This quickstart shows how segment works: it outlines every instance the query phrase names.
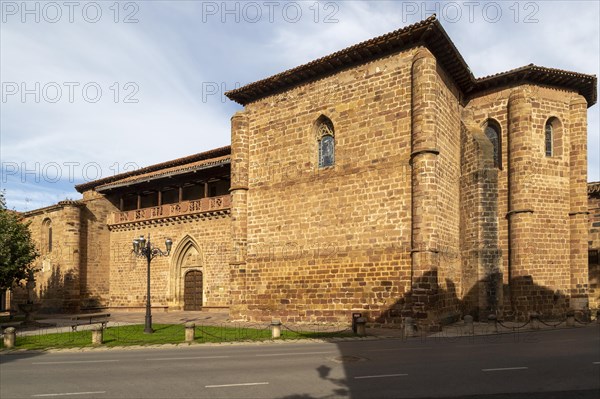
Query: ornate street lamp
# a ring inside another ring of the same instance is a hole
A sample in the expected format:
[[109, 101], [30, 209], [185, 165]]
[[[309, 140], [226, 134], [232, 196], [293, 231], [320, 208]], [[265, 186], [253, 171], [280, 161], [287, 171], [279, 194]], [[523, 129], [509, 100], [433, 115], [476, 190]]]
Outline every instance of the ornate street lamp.
[[152, 321], [150, 297], [151, 293], [150, 286], [150, 265], [153, 258], [157, 256], [169, 256], [173, 243], [170, 238], [165, 239], [166, 252], [164, 252], [160, 249], [152, 246], [150, 239], [150, 234], [148, 234], [148, 239], [146, 240], [143, 235], [133, 240], [133, 252], [136, 256], [146, 258], [147, 262], [147, 298], [146, 305], [145, 326], [144, 333], [150, 334], [154, 332], [152, 328]]

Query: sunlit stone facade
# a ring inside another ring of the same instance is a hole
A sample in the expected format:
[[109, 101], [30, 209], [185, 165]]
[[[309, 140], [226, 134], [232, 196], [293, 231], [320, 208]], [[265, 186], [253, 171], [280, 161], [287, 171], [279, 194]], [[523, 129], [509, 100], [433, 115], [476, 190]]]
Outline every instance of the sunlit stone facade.
[[[435, 17], [352, 47], [227, 93], [228, 97], [244, 106], [231, 120], [231, 146], [77, 186], [84, 199], [26, 213], [35, 237], [44, 249], [44, 220], [51, 220], [54, 240], [61, 245], [41, 256], [38, 289], [47, 306], [81, 310], [96, 308], [141, 308], [145, 300], [145, 264], [130, 255], [131, 239], [147, 233], [158, 246], [169, 236], [174, 242], [173, 255], [152, 261], [152, 305], [164, 309], [228, 309], [234, 319], [267, 320], [274, 318], [297, 322], [347, 322], [352, 312], [364, 313], [372, 322], [395, 323], [408, 315], [433, 328], [469, 313], [477, 317], [493, 313], [522, 318], [532, 311], [561, 315], [568, 308], [582, 309], [589, 305], [588, 236], [590, 228], [586, 180], [587, 108], [596, 103], [596, 77], [531, 65], [484, 78], [475, 78]], [[59, 290], [50, 295], [43, 287], [54, 285]]]

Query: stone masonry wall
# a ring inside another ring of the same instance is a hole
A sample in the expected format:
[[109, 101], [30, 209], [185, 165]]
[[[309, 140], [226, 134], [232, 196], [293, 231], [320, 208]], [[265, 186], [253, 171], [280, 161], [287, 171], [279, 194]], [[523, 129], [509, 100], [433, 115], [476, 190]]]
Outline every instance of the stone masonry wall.
[[440, 152], [435, 164], [435, 175], [437, 187], [436, 202], [436, 216], [435, 227], [437, 231], [438, 271], [437, 275], [438, 283], [438, 302], [436, 306], [436, 318], [444, 323], [456, 320], [459, 316], [458, 292], [460, 292], [463, 283], [461, 276], [459, 231], [460, 221], [460, 188], [459, 184], [460, 168], [460, 151], [461, 111], [459, 103], [459, 92], [439, 64], [436, 69], [435, 129], [436, 142], [435, 146]]
[[[377, 321], [398, 317], [411, 289], [411, 124], [412, 60], [416, 51], [412, 50], [372, 62], [247, 105], [244, 115], [248, 120], [249, 144], [247, 207], [247, 255], [243, 273], [236, 272], [231, 284], [244, 288], [233, 299], [238, 317], [253, 319], [280, 318], [291, 321], [348, 321], [352, 312], [359, 311]], [[434, 69], [431, 106], [439, 123], [435, 126], [436, 142], [440, 148], [440, 164], [431, 163], [433, 176], [439, 175], [440, 198], [432, 196], [433, 215], [440, 208], [439, 224], [442, 237], [438, 242], [456, 253], [458, 246], [458, 187], [455, 173], [453, 182], [440, 175], [455, 171], [459, 156], [459, 110], [456, 90]], [[335, 167], [318, 168], [318, 141], [314, 125], [322, 114], [332, 120], [335, 132]], [[427, 274], [442, 278], [442, 288], [447, 289], [446, 278], [453, 280], [458, 269], [445, 264], [443, 270], [423, 270]], [[454, 305], [440, 297], [439, 308], [450, 308]]]
[[[505, 217], [508, 212], [508, 99], [511, 89], [509, 88], [502, 90], [496, 91], [482, 95], [469, 101], [465, 108], [466, 114], [465, 123], [477, 126], [483, 131], [485, 123], [489, 120], [495, 121], [500, 128], [500, 168], [497, 169], [497, 198], [498, 216], [497, 218], [498, 230], [499, 263], [504, 285], [508, 286], [509, 273], [507, 273], [509, 260], [508, 257], [508, 219]], [[493, 249], [483, 245], [481, 249]]]
[[[505, 306], [518, 313], [524, 313], [535, 310], [551, 313], [564, 312], [571, 294], [570, 206], [570, 146], [569, 127], [572, 122], [570, 103], [577, 95], [571, 92], [533, 86], [522, 86], [485, 94], [470, 101], [466, 108], [473, 113], [473, 122], [483, 125], [488, 118], [495, 119], [501, 128], [502, 167], [498, 175], [499, 234], [505, 287]], [[544, 128], [547, 120], [552, 117], [557, 118], [558, 122], [554, 139], [554, 155], [546, 158], [544, 148]], [[521, 91], [520, 104], [511, 114], [509, 96], [517, 90]], [[513, 232], [509, 228], [510, 218], [513, 224]], [[507, 254], [512, 253], [512, 261]]]
[[156, 257], [151, 263], [151, 298], [152, 306], [163, 307], [171, 309], [183, 309], [184, 276], [187, 271], [198, 270], [203, 273], [203, 306], [208, 308], [213, 307], [225, 307], [229, 305], [229, 282], [230, 276], [228, 263], [231, 250], [230, 237], [230, 215], [207, 215], [177, 218], [167, 222], [138, 225], [134, 224], [121, 226], [112, 229], [110, 233], [110, 308], [137, 308], [145, 306], [146, 294], [146, 258], [135, 258], [132, 253], [132, 240], [143, 234], [147, 239], [149, 233], [154, 245], [165, 251], [165, 239], [169, 237], [174, 241], [171, 255], [167, 257]]
[[[411, 51], [370, 63], [247, 105], [245, 113], [249, 122], [249, 164], [247, 202], [247, 261], [243, 275], [237, 275], [234, 285], [247, 287], [240, 296], [231, 300], [244, 305], [237, 307], [239, 314], [232, 316], [267, 320], [273, 317], [293, 321], [349, 321], [352, 311], [360, 311], [374, 319], [382, 317], [385, 310], [395, 305], [410, 287], [410, 129]], [[333, 121], [335, 136], [335, 166], [318, 169], [318, 142], [314, 124], [322, 114]]]
[[110, 232], [107, 225], [107, 221], [110, 213], [116, 211], [116, 207], [103, 197], [92, 190], [84, 192], [82, 203], [86, 205], [81, 210], [81, 240], [82, 244], [81, 251], [81, 304], [82, 310], [92, 310], [99, 307], [108, 307], [110, 300], [110, 254], [111, 250], [110, 243]]
[[480, 320], [489, 314], [501, 311], [502, 299], [502, 274], [500, 262], [500, 251], [498, 247], [498, 169], [494, 166], [493, 149], [492, 143], [485, 135], [482, 127], [470, 124], [468, 128], [464, 127], [462, 135], [461, 180], [461, 253], [463, 282], [461, 295], [462, 301], [462, 313], [471, 315]]
[[[77, 312], [80, 308], [80, 228], [80, 212], [81, 204], [71, 201], [63, 201], [56, 205], [30, 212], [25, 214], [25, 221], [30, 223], [29, 227], [32, 233], [32, 238], [41, 256], [34, 263], [34, 267], [39, 270], [35, 273], [36, 286], [35, 291], [36, 301], [42, 301], [42, 312]], [[27, 301], [27, 294], [24, 289], [16, 289], [10, 305], [16, 309], [17, 304]], [[49, 242], [49, 226], [52, 230], [51, 248]]]
[[600, 263], [599, 259], [600, 247], [600, 192], [597, 192], [588, 196], [588, 201], [589, 219], [588, 223], [589, 229], [588, 250], [595, 251], [595, 255], [593, 259], [590, 255], [589, 272], [589, 290], [590, 308], [598, 309], [600, 306]]
[[460, 158], [460, 110], [458, 102], [459, 94], [431, 53], [425, 49], [418, 49], [414, 57], [412, 72], [412, 112], [411, 143], [412, 189], [411, 260], [412, 277], [409, 307], [405, 307], [403, 315], [416, 317], [424, 328], [439, 328], [438, 321], [449, 322], [458, 317], [457, 290], [460, 290], [461, 279], [458, 252], [459, 189], [458, 182]]

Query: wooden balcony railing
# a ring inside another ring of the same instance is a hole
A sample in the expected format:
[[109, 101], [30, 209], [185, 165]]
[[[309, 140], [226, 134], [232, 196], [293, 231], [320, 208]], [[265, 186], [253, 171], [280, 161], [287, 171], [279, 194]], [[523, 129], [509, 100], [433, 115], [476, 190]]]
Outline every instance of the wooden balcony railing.
[[172, 204], [167, 204], [159, 206], [139, 209], [135, 210], [118, 212], [113, 212], [109, 220], [109, 225], [121, 224], [155, 219], [159, 219], [208, 212], [230, 209], [231, 203], [231, 198], [229, 194], [224, 196], [210, 197], [197, 200], [184, 201]]

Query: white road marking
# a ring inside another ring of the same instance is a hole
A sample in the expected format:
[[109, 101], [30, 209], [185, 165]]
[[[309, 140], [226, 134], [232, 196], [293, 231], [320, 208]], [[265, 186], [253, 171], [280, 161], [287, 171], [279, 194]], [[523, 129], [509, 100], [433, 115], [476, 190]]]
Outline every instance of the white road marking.
[[355, 379], [362, 379], [379, 378], [398, 377], [408, 376], [408, 374], [387, 374], [385, 375], [377, 375], [363, 376], [359, 376], [353, 378]]
[[321, 354], [325, 354], [338, 353], [334, 351], [324, 351], [322, 352], [308, 352], [290, 353], [286, 353], [266, 354], [262, 354], [254, 355], [257, 357], [266, 357], [285, 356], [302, 355]]
[[181, 360], [185, 360], [206, 359], [213, 359], [230, 358], [230, 356], [199, 356], [197, 357], [187, 357], [167, 358], [158, 358], [144, 359], [147, 361], [162, 361]]
[[268, 382], [257, 382], [255, 383], [243, 383], [233, 384], [213, 385], [208, 385], [204, 387], [206, 388], [212, 388], [229, 387], [248, 386], [267, 385], [270, 383]]
[[46, 365], [65, 364], [76, 364], [97, 363], [106, 363], [119, 362], [119, 360], [94, 360], [92, 361], [69, 361], [49, 362], [34, 362], [31, 364], [38, 365]]
[[507, 368], [498, 368], [482, 369], [483, 372], [504, 371], [521, 370], [525, 370], [529, 368], [527, 367], [509, 367]]
[[32, 397], [50, 397], [63, 396], [84, 395], [99, 394], [103, 394], [107, 392], [105, 391], [97, 391], [93, 392], [82, 392], [62, 393], [46, 394], [42, 394], [32, 395]]

